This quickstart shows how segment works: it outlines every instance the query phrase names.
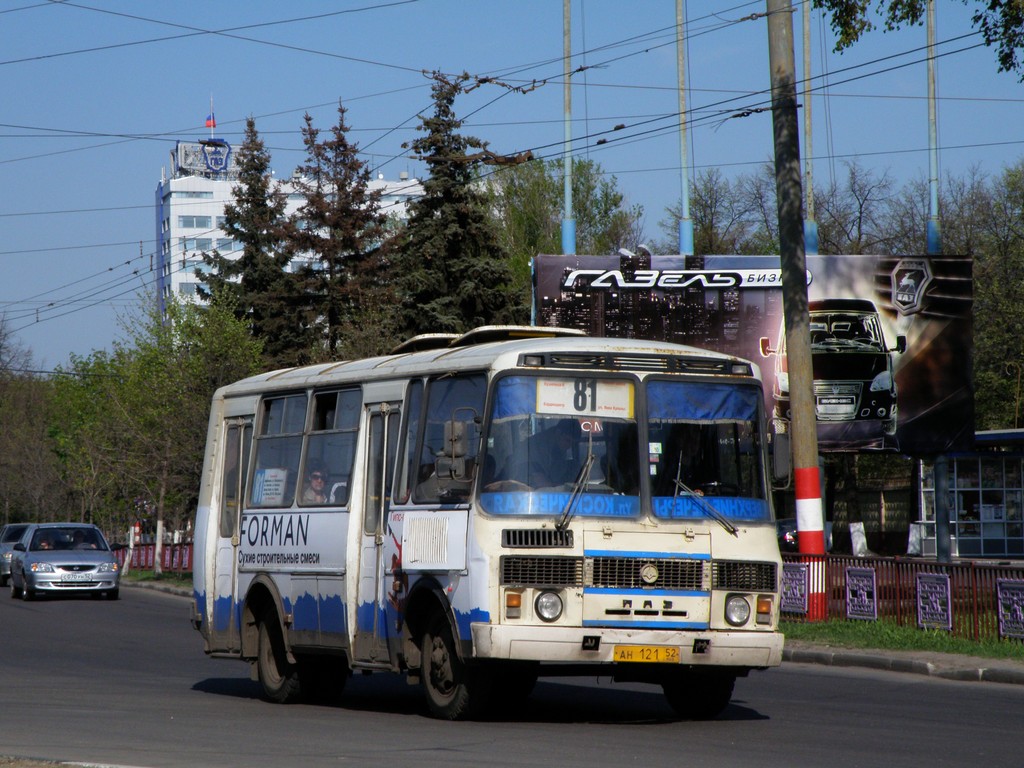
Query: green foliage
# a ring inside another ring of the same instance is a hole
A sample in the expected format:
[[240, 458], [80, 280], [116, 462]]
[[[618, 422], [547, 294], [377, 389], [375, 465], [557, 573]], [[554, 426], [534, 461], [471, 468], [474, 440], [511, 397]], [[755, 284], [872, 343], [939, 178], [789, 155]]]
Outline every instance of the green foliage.
[[[312, 259], [302, 274], [303, 289], [310, 301], [310, 311], [305, 323], [316, 332], [316, 343], [328, 358], [355, 353], [377, 354], [393, 346], [394, 336], [390, 326], [391, 314], [379, 311], [394, 304], [393, 290], [385, 267], [390, 241], [386, 215], [380, 209], [380, 191], [369, 190], [370, 170], [357, 156], [357, 146], [348, 142], [344, 108], [339, 104], [338, 121], [327, 138], [321, 140], [309, 114], [305, 116], [302, 131], [307, 157], [293, 179], [293, 185], [306, 198], [290, 221], [288, 248], [293, 257]], [[367, 326], [375, 329], [372, 337], [361, 333]]]
[[55, 379], [49, 433], [65, 483], [78, 502], [81, 519], [94, 521], [113, 535], [126, 529], [137, 517], [151, 514], [178, 529], [192, 513], [200, 478], [210, 400], [217, 387], [255, 372], [260, 364], [259, 344], [250, 335], [246, 325], [234, 317], [233, 307], [215, 299], [208, 307], [171, 302], [167, 308], [168, 323], [156, 312], [126, 321], [127, 340], [116, 344], [111, 352], [98, 351], [86, 358], [73, 358], [67, 374]]
[[463, 122], [454, 114], [453, 103], [468, 75], [450, 80], [435, 72], [433, 88], [434, 114], [422, 117], [421, 135], [410, 144], [415, 156], [426, 163], [429, 173], [424, 182], [424, 196], [411, 202], [409, 220], [393, 267], [401, 303], [398, 310], [398, 335], [406, 337], [425, 332], [462, 332], [481, 325], [525, 322], [528, 318], [528, 297], [515, 294], [508, 255], [503, 248], [487, 205], [487, 199], [474, 179], [473, 160], [467, 153], [469, 149], [480, 149], [475, 158], [487, 157], [485, 143], [457, 133]]
[[[517, 291], [530, 295], [531, 261], [537, 254], [561, 253], [561, 222], [564, 211], [564, 186], [561, 160], [532, 160], [500, 169], [488, 179], [490, 206], [498, 223], [500, 242], [509, 255]], [[572, 192], [573, 216], [576, 223], [576, 249], [579, 254], [603, 255], [616, 253], [620, 248], [635, 250], [640, 243], [643, 212], [640, 206], [626, 208], [624, 196], [618, 191], [616, 177], [606, 177], [599, 164], [589, 159], [574, 159], [572, 165]]]
[[[831, 26], [837, 37], [836, 51], [841, 51], [853, 45], [866, 33], [876, 28], [876, 24], [872, 19], [872, 4], [883, 21], [886, 30], [894, 30], [906, 25], [921, 25], [927, 8], [927, 0], [877, 0], [874, 4], [869, 0], [814, 0], [814, 8], [824, 8], [831, 17]], [[1023, 63], [1017, 53], [1024, 45], [1024, 6], [1017, 0], [974, 0], [981, 8], [973, 13], [972, 22], [981, 32], [987, 46], [997, 46], [996, 57], [999, 71], [1017, 72], [1024, 81]]]
[[243, 246], [239, 258], [225, 257], [216, 252], [204, 255], [204, 261], [212, 270], [196, 275], [210, 287], [199, 292], [205, 298], [218, 295], [234, 306], [237, 316], [247, 324], [253, 337], [261, 342], [267, 365], [274, 368], [297, 364], [307, 359], [312, 340], [308, 322], [307, 304], [294, 275], [286, 271], [289, 258], [286, 248], [285, 197], [273, 179], [269, 154], [257, 132], [254, 119], [250, 117], [246, 122], [245, 138], [238, 150], [239, 182], [233, 189], [234, 202], [225, 206], [224, 232]]

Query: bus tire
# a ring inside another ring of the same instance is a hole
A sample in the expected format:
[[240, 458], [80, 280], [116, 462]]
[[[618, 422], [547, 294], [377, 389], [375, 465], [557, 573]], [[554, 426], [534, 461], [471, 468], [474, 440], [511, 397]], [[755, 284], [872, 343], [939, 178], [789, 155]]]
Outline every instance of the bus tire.
[[257, 660], [258, 675], [266, 698], [277, 703], [291, 703], [298, 700], [301, 690], [298, 665], [288, 662], [283, 639], [274, 611], [268, 611], [260, 620], [258, 637]]
[[449, 620], [439, 612], [431, 620], [422, 640], [421, 679], [430, 713], [439, 719], [454, 720], [469, 719], [484, 710], [488, 688], [482, 669], [466, 666], [458, 656]]
[[677, 672], [665, 678], [662, 683], [663, 690], [668, 702], [681, 718], [692, 720], [710, 720], [715, 718], [727, 707], [732, 695], [736, 676], [730, 673], [684, 672]]

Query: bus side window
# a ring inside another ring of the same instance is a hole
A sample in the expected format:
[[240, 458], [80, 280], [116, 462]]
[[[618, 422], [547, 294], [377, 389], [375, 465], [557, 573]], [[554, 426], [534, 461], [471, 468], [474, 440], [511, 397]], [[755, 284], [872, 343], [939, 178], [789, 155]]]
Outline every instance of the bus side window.
[[241, 490], [247, 474], [249, 450], [249, 445], [252, 435], [252, 422], [247, 420], [241, 424], [237, 423], [231, 424], [226, 428], [222, 476], [223, 480], [219, 534], [223, 538], [230, 538], [237, 533], [240, 510]]
[[417, 471], [419, 464], [417, 456], [423, 394], [423, 384], [422, 380], [415, 380], [409, 386], [406, 398], [406, 422], [404, 431], [402, 460], [398, 468], [400, 474], [395, 489], [395, 503], [407, 503], [410, 498], [413, 486], [417, 481]]
[[[472, 482], [472, 475], [462, 471], [458, 479], [451, 474], [452, 459], [458, 459], [458, 467], [475, 468], [479, 447], [479, 430], [474, 427], [474, 417], [483, 413], [486, 385], [485, 376], [478, 374], [463, 376], [446, 376], [431, 381], [428, 386], [425, 422], [421, 434], [419, 450], [408, 452], [410, 459], [417, 457], [413, 502], [421, 503], [449, 502], [466, 499]], [[460, 456], [453, 456], [451, 438], [453, 421], [461, 426], [454, 428], [464, 437], [457, 442]], [[447, 477], [438, 474], [439, 469], [448, 473]], [[450, 441], [446, 444], [446, 428]]]
[[264, 399], [261, 405], [261, 414], [255, 449], [255, 468], [249, 494], [249, 505], [256, 507], [290, 507], [296, 493], [307, 401], [306, 393]]
[[314, 469], [326, 475], [323, 489], [326, 496], [324, 504], [346, 506], [349, 501], [349, 490], [354, 461], [362, 398], [361, 389], [350, 389], [340, 391], [315, 393], [314, 397], [312, 429], [307, 439], [304, 463], [304, 476], [308, 476]]

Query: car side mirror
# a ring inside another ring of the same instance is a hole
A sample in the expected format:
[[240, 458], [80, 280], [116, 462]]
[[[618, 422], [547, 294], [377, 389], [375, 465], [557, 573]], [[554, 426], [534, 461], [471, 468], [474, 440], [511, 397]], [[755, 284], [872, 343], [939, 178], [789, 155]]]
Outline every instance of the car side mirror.
[[17, 542], [13, 547], [14, 550], [21, 551], [26, 551], [26, 547], [24, 543], [20, 542]]

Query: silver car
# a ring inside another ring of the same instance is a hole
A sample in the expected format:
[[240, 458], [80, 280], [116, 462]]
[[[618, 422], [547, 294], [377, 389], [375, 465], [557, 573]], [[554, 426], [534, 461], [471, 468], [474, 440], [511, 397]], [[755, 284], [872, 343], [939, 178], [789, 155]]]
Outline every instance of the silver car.
[[11, 523], [3, 526], [0, 530], [0, 587], [6, 586], [9, 580], [12, 552], [14, 544], [18, 542], [28, 527], [28, 523]]
[[30, 524], [12, 550], [10, 581], [12, 599], [21, 596], [25, 601], [44, 594], [90, 593], [117, 600], [119, 593], [120, 568], [100, 529], [93, 525], [77, 523]]

